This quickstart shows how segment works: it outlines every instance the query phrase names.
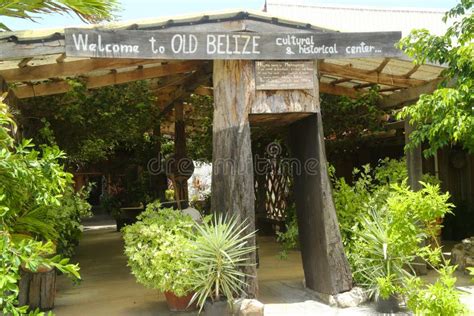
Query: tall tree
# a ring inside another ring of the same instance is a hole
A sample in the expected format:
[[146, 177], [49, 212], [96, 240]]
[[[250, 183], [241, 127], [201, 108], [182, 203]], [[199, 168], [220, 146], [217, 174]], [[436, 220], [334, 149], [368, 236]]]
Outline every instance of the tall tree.
[[[72, 13], [77, 15], [84, 21], [94, 23], [106, 20], [111, 20], [118, 8], [118, 0], [27, 0], [0, 0], [0, 16], [27, 19], [34, 21], [38, 19], [37, 14], [54, 13]], [[0, 22], [0, 31], [8, 31], [9, 29], [5, 24]]]
[[410, 138], [410, 146], [415, 146], [427, 141], [431, 147], [425, 151], [425, 155], [433, 155], [440, 148], [453, 143], [461, 145], [470, 152], [474, 153], [474, 106], [473, 102], [474, 94], [474, 17], [472, 12], [473, 0], [462, 0], [459, 4], [445, 14], [442, 22], [454, 21], [444, 35], [438, 36], [431, 34], [425, 29], [411, 31], [410, 35], [401, 40], [400, 47], [420, 65], [428, 61], [448, 65], [443, 74], [445, 79], [434, 93], [420, 96], [419, 101], [414, 105], [405, 107], [400, 114], [400, 118], [407, 119], [416, 127]]

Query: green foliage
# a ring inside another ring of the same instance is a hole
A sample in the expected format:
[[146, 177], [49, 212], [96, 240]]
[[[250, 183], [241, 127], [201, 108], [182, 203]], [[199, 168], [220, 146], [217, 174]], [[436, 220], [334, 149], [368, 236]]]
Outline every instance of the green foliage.
[[[35, 98], [34, 102], [27, 104], [21, 108], [21, 113], [27, 134], [35, 137], [37, 142], [43, 143], [56, 144], [67, 153], [69, 164], [79, 164], [92, 163], [109, 159], [115, 155], [123, 155], [122, 159], [133, 155], [137, 160], [153, 149], [153, 142], [157, 140], [153, 135], [153, 129], [159, 125], [156, 119], [157, 110], [154, 106], [155, 97], [151, 93], [147, 82], [142, 81], [90, 90], [87, 90], [82, 82], [70, 81], [73, 89], [67, 94]], [[153, 156], [147, 156], [146, 160]]]
[[360, 142], [364, 136], [369, 136], [375, 131], [383, 130], [383, 122], [381, 119], [384, 113], [377, 105], [380, 98], [377, 85], [366, 93], [360, 95], [356, 98], [352, 98], [340, 96], [321, 94], [321, 108], [324, 124], [324, 133], [329, 141], [328, 144], [333, 152], [340, 147], [346, 148], [348, 144], [353, 146], [355, 142]]
[[473, 281], [474, 283], [474, 267], [468, 267], [467, 269], [469, 272], [471, 276], [473, 276], [472, 282]]
[[255, 232], [245, 235], [244, 233], [248, 226], [245, 222], [239, 223], [236, 217], [228, 218], [221, 216], [214, 216], [211, 221], [206, 221], [201, 225], [196, 224], [197, 237], [193, 243], [194, 251], [193, 249], [191, 260], [195, 266], [195, 272], [192, 276], [195, 294], [192, 300], [197, 302], [197, 305], [202, 309], [208, 297], [213, 301], [217, 301], [223, 298], [227, 299], [230, 306], [233, 302], [234, 298], [244, 293], [243, 289], [246, 284], [244, 280], [247, 275], [242, 271], [251, 264], [248, 261], [248, 256], [257, 248], [248, 245], [248, 240], [255, 237]]
[[191, 159], [204, 162], [212, 162], [212, 134], [213, 112], [214, 111], [213, 104], [213, 97], [209, 96], [192, 95], [189, 101], [193, 107], [193, 116], [186, 116], [187, 136], [187, 151]]
[[92, 216], [91, 210], [91, 206], [87, 201], [91, 187], [84, 187], [78, 192], [75, 193], [71, 185], [66, 191], [61, 199], [61, 206], [57, 207], [55, 214], [55, 228], [58, 232], [57, 247], [57, 252], [66, 257], [71, 257], [74, 253], [74, 248], [78, 245], [83, 229], [81, 221], [84, 218]]
[[[110, 20], [113, 18], [113, 14], [118, 8], [118, 0], [30, 0], [26, 1], [18, 0], [0, 0], [0, 16], [5, 16], [15, 18], [26, 19], [34, 21], [38, 19], [35, 15], [39, 14], [62, 13], [73, 13], [80, 17], [84, 21], [96, 23], [105, 20]], [[10, 30], [5, 24], [0, 23], [0, 31]]]
[[281, 259], [288, 259], [288, 251], [296, 249], [299, 247], [299, 234], [296, 213], [295, 205], [294, 204], [287, 209], [286, 228], [286, 232], [277, 232], [277, 242], [281, 243], [282, 249], [279, 254]]
[[62, 259], [59, 255], [52, 258], [46, 258], [45, 254], [54, 254], [54, 246], [51, 242], [45, 243], [35, 241], [31, 239], [24, 239], [19, 242], [13, 242], [9, 233], [4, 230], [0, 225], [0, 311], [5, 315], [23, 315], [27, 314], [38, 315], [43, 315], [38, 311], [34, 311], [28, 314], [28, 306], [18, 306], [18, 299], [19, 289], [18, 284], [20, 277], [20, 269], [25, 268], [35, 272], [40, 267], [56, 268], [65, 273], [79, 279], [80, 277], [78, 273], [80, 267], [68, 263], [69, 259]]
[[424, 284], [422, 280], [418, 277], [409, 278], [406, 283], [405, 291], [408, 298], [407, 303], [407, 307], [414, 312], [415, 315], [429, 315], [450, 316], [467, 315], [469, 310], [460, 302], [460, 293], [455, 287], [456, 278], [453, 276], [456, 266], [443, 266], [439, 271], [440, 276], [434, 284]]
[[23, 140], [17, 144], [11, 136], [11, 127], [15, 125], [8, 113], [8, 108], [3, 102], [3, 96], [0, 100], [0, 272], [0, 307], [4, 315], [21, 315], [27, 312], [27, 307], [17, 306], [18, 288], [18, 281], [20, 277], [20, 267], [35, 271], [41, 266], [56, 268], [65, 273], [79, 279], [78, 266], [69, 264], [67, 260], [58, 255], [51, 258], [45, 257], [54, 254], [55, 248], [50, 239], [56, 240], [59, 235], [55, 227], [56, 219], [54, 210], [60, 207], [65, 191], [72, 183], [72, 175], [66, 172], [59, 162], [65, 155], [56, 147], [43, 146], [41, 152], [34, 149], [34, 145], [28, 140]]
[[[427, 141], [430, 146], [425, 152], [426, 155], [433, 155], [440, 148], [453, 143], [461, 144], [467, 151], [474, 152], [474, 105], [473, 101], [474, 95], [474, 17], [472, 12], [473, 0], [461, 0], [458, 5], [446, 13], [444, 20], [445, 24], [449, 19], [454, 20], [453, 24], [444, 35], [438, 36], [430, 34], [426, 29], [414, 30], [411, 34], [400, 41], [399, 45], [407, 55], [415, 59], [415, 63], [422, 64], [427, 60], [441, 64], [445, 64], [449, 67], [442, 73], [446, 79], [434, 93], [429, 95], [421, 95], [419, 101], [414, 105], [406, 107], [401, 111], [399, 117], [403, 119], [409, 119], [416, 129], [410, 136], [409, 146], [415, 146]], [[452, 81], [452, 86], [447, 86], [448, 81]]]
[[150, 203], [142, 214], [138, 217], [139, 221], [123, 229], [125, 244], [125, 253], [128, 258], [128, 265], [131, 269], [138, 282], [150, 288], [159, 290], [163, 292], [168, 291], [172, 292], [178, 296], [184, 296], [192, 290], [193, 285], [191, 278], [195, 267], [190, 258], [191, 254], [195, 249], [191, 241], [193, 221], [190, 217], [170, 208], [160, 208], [159, 203]]

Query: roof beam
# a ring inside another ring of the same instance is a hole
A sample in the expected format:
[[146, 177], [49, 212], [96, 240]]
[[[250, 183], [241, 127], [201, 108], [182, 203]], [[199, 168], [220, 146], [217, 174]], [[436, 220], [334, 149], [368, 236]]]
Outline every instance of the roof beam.
[[383, 72], [382, 71], [388, 63], [390, 60], [390, 58], [384, 58], [383, 62], [375, 69], [374, 68], [373, 72], [379, 73]]
[[[392, 94], [383, 98], [379, 102], [379, 106], [384, 109], [391, 108], [399, 108], [411, 103], [415, 103], [419, 98], [420, 94], [427, 94], [431, 93], [436, 90], [439, 84], [442, 80], [442, 78], [437, 78], [437, 79], [430, 81], [424, 85], [416, 87], [405, 89], [399, 92], [392, 93]], [[452, 84], [451, 81], [448, 86]]]
[[320, 82], [319, 85], [319, 91], [320, 93], [324, 93], [334, 95], [346, 96], [352, 98], [357, 98], [360, 94], [359, 92], [352, 88], [350, 88], [334, 85], [331, 83], [326, 83]]
[[0, 75], [9, 83], [29, 81], [37, 81], [46, 79], [52, 77], [73, 77], [86, 74], [86, 73], [97, 70], [113, 69], [143, 65], [148, 64], [155, 64], [159, 63], [159, 60], [128, 59], [116, 59], [94, 58], [65, 62], [61, 61], [53, 64], [46, 64], [42, 65], [18, 68], [3, 70], [0, 71]]
[[[90, 77], [84, 79], [87, 89], [92, 89], [112, 85], [125, 83], [135, 81], [167, 76], [194, 71], [202, 64], [202, 62], [196, 61], [183, 61], [185, 62], [171, 63], [155, 67], [145, 68], [126, 72], [114, 73], [110, 73], [105, 75]], [[43, 96], [64, 93], [70, 90], [69, 84], [65, 81], [59, 82], [52, 82], [35, 85], [30, 85], [20, 86], [13, 89], [18, 98], [28, 98], [38, 96]]]
[[426, 81], [415, 79], [411, 79], [400, 76], [393, 75], [382, 73], [377, 73], [373, 71], [369, 70], [360, 69], [351, 67], [328, 63], [320, 63], [319, 70], [322, 74], [335, 75], [342, 77], [355, 79], [372, 83], [387, 85], [392, 86], [407, 87], [411, 87], [421, 85], [427, 82]]

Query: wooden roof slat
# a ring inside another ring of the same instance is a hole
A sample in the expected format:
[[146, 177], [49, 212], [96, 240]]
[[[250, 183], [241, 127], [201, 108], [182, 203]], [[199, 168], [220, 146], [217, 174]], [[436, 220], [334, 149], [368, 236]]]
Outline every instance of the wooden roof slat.
[[337, 79], [330, 82], [331, 85], [335, 85], [341, 83], [347, 82], [353, 80], [350, 78], [339, 78], [341, 79]]
[[[85, 78], [86, 86], [88, 89], [92, 89], [111, 85], [125, 83], [133, 81], [142, 80], [167, 76], [180, 73], [195, 71], [202, 62], [194, 61], [185, 61], [178, 63], [172, 63], [155, 67], [133, 70], [133, 71], [117, 73], [111, 73], [104, 75]], [[64, 81], [62, 82], [57, 82], [45, 83], [28, 86], [29, 85], [17, 87], [13, 89], [18, 98], [25, 98], [50, 95], [64, 93], [70, 90], [70, 85]]]
[[18, 63], [18, 67], [21, 68], [27, 67], [28, 62], [32, 60], [34, 58], [32, 57], [27, 57], [29, 58], [24, 58]]
[[319, 85], [319, 90], [321, 93], [325, 93], [335, 95], [346, 96], [352, 98], [356, 98], [360, 93], [354, 89], [326, 83], [320, 82]]
[[97, 70], [110, 69], [148, 64], [155, 64], [161, 62], [157, 60], [125, 59], [109, 59], [95, 58], [93, 59], [88, 59], [57, 63], [55, 64], [48, 64], [33, 66], [26, 68], [18, 68], [14, 69], [0, 70], [0, 74], [8, 83], [12, 83], [22, 81], [37, 81], [46, 79], [52, 77], [72, 77], [85, 74], [89, 72]]
[[59, 54], [61, 55], [54, 60], [58, 63], [63, 63], [66, 58], [66, 54], [65, 53], [61, 53], [63, 54]]
[[[410, 88], [397, 92], [383, 98], [379, 102], [379, 106], [386, 109], [389, 108], [396, 108], [401, 107], [408, 104], [416, 102], [421, 94], [427, 94], [431, 93], [436, 90], [439, 84], [443, 79], [439, 78], [429, 82], [424, 85]], [[452, 83], [448, 83], [448, 86], [452, 84]]]
[[343, 77], [348, 78], [356, 79], [372, 83], [381, 84], [392, 86], [409, 87], [417, 86], [426, 83], [426, 81], [415, 79], [411, 79], [400, 76], [392, 75], [384, 73], [374, 73], [376, 72], [351, 67], [343, 66], [325, 62], [320, 64], [320, 72], [327, 74], [331, 74]]
[[413, 68], [404, 75], [403, 76], [407, 78], [411, 78], [409, 77], [419, 69], [421, 65], [415, 65]]
[[374, 68], [373, 72], [380, 73], [382, 72], [385, 67], [390, 61], [392, 59], [388, 58], [384, 58], [383, 62], [375, 69]]

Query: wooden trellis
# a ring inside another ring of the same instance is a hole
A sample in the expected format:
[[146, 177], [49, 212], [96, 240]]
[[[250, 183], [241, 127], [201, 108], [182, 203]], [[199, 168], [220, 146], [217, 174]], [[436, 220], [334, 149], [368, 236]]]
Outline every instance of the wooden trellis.
[[261, 215], [268, 219], [278, 221], [284, 221], [286, 217], [286, 211], [291, 201], [291, 183], [292, 185], [291, 173], [286, 162], [289, 158], [289, 154], [287, 149], [284, 145], [273, 142], [267, 145], [265, 152], [262, 157], [255, 158], [265, 160], [265, 171], [263, 174], [256, 170], [255, 185], [257, 203]]

